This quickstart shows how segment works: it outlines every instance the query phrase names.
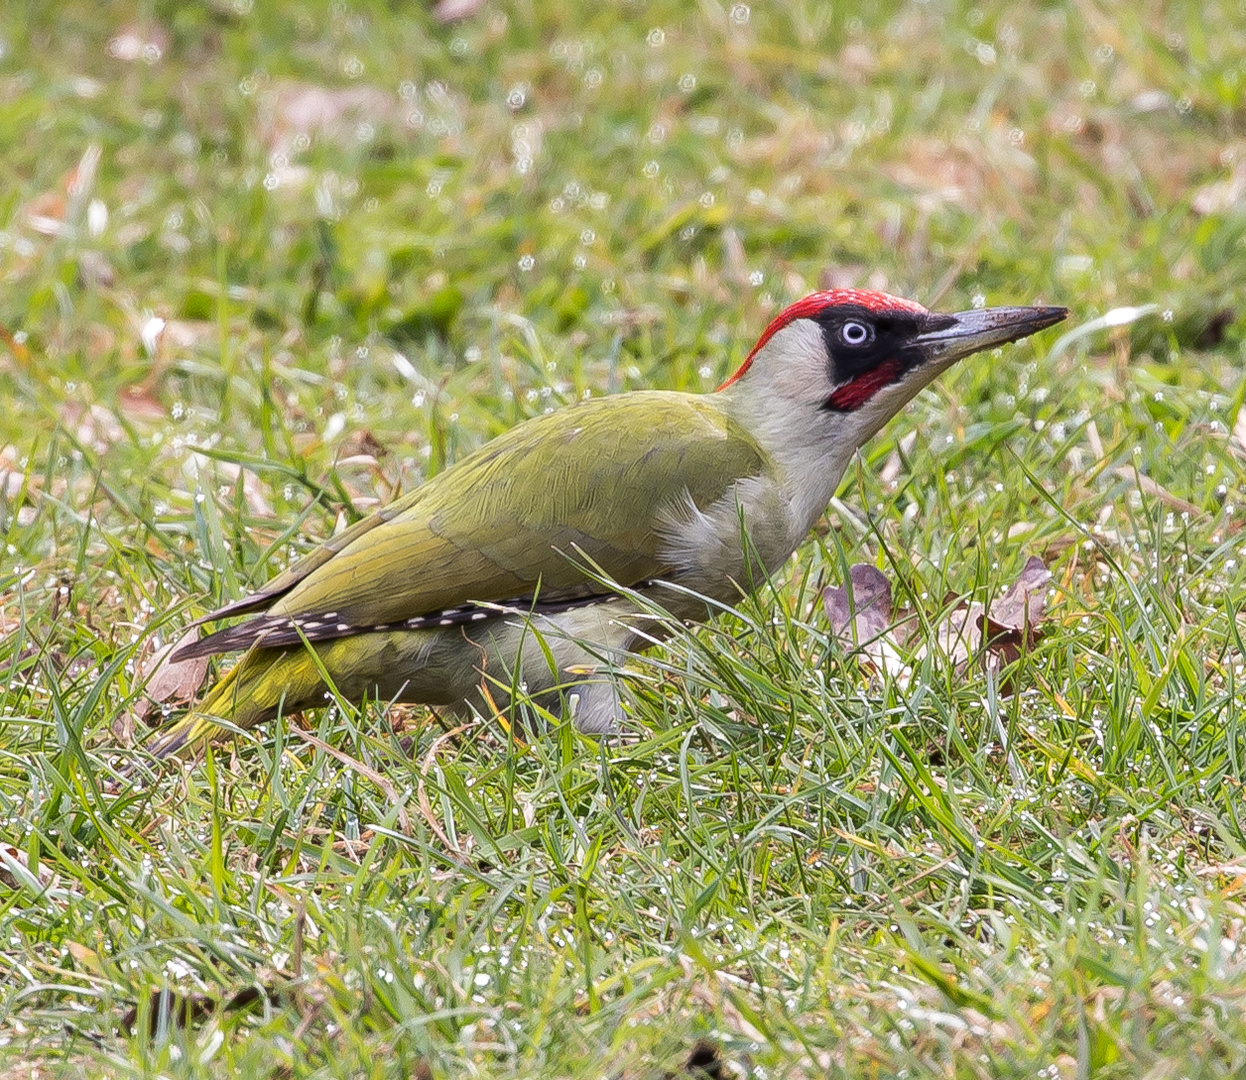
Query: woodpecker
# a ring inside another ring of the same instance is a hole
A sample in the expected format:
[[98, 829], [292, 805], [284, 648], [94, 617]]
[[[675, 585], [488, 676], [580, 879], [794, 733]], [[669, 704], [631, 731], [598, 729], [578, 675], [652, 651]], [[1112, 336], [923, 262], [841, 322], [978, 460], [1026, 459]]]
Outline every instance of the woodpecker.
[[739, 369], [712, 394], [642, 390], [584, 401], [533, 419], [506, 432], [398, 500], [335, 536], [249, 596], [221, 608], [200, 621], [253, 616], [179, 649], [176, 660], [247, 650], [198, 707], [160, 734], [152, 750], [160, 758], [192, 750], [211, 737], [222, 719], [238, 729], [325, 702], [324, 671], [346, 699], [421, 703], [441, 710], [467, 711], [509, 701], [507, 689], [518, 682], [541, 704], [572, 719], [582, 733], [616, 731], [624, 713], [613, 671], [620, 658], [652, 642], [654, 631], [639, 599], [649, 599], [680, 621], [699, 622], [754, 590], [791, 555], [825, 510], [855, 452], [922, 388], [962, 357], [1028, 336], [1067, 317], [1066, 308], [1006, 307], [942, 314], [882, 292], [838, 289], [812, 293], [771, 321]]

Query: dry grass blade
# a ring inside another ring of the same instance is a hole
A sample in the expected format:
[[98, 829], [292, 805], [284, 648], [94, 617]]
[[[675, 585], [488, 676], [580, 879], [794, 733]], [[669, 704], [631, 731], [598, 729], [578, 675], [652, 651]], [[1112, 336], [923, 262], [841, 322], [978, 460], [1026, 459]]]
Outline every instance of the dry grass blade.
[[372, 782], [382, 791], [397, 810], [397, 815], [403, 834], [409, 837], [412, 833], [410, 820], [399, 794], [387, 777], [376, 770], [327, 743], [311, 733], [298, 728], [291, 728], [292, 732], [298, 737]]
[[1144, 495], [1156, 498], [1173, 509], [1193, 517], [1201, 516], [1203, 512], [1199, 507], [1171, 493], [1152, 478], [1139, 472], [1135, 468], [1128, 466], [1121, 466], [1112, 471], [1121, 479], [1133, 482]]
[[429, 827], [442, 843], [448, 852], [459, 858], [465, 857], [467, 853], [451, 841], [434, 814], [427, 793], [425, 780], [433, 765], [437, 755], [443, 745], [474, 725], [475, 721], [469, 721], [441, 734], [435, 739], [427, 752], [421, 765], [419, 782], [417, 788], [417, 799], [419, 810]]

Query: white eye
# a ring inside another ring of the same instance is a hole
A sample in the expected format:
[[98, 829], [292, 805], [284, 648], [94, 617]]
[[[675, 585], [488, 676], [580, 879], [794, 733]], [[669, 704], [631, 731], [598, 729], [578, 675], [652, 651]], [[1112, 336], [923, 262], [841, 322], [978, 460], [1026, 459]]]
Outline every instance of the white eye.
[[841, 340], [846, 344], [854, 347], [864, 345], [872, 339], [873, 331], [868, 325], [855, 321], [850, 321], [843, 324], [840, 330]]

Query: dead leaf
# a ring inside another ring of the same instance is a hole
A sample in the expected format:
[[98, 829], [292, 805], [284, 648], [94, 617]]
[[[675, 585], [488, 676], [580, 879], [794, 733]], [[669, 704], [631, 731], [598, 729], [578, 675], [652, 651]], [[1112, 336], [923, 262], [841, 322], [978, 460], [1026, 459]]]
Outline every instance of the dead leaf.
[[829, 587], [823, 591], [823, 602], [836, 637], [849, 650], [859, 649], [875, 670], [899, 677], [909, 672], [899, 652], [899, 646], [908, 635], [909, 622], [895, 626], [890, 583], [882, 572], [870, 564], [856, 564], [849, 569], [849, 582], [843, 588]]
[[1008, 665], [1033, 648], [1042, 635], [1038, 628], [1045, 616], [1046, 590], [1053, 576], [1039, 558], [1031, 556], [1011, 589], [992, 603], [985, 617], [986, 650], [985, 661], [988, 667], [998, 669]]
[[95, 403], [84, 405], [75, 401], [64, 402], [61, 411], [61, 418], [67, 429], [71, 431], [78, 442], [98, 454], [102, 454], [124, 437], [125, 432], [117, 417], [101, 404]]
[[879, 473], [879, 479], [886, 484], [891, 484], [898, 478], [903, 466], [903, 458], [911, 456], [917, 441], [916, 431], [903, 435], [896, 447], [889, 456]]
[[0, 843], [0, 885], [13, 889], [24, 887], [36, 894], [44, 892], [56, 885], [58, 878], [47, 865], [41, 863], [34, 874], [30, 869], [26, 852], [8, 843]]
[[[966, 605], [962, 604], [952, 608], [934, 628], [933, 647], [952, 663], [957, 673], [963, 673], [968, 667], [970, 659], [978, 652], [982, 641], [981, 628], [985, 610], [981, 603], [974, 602]], [[931, 646], [924, 646], [917, 651], [916, 659], [919, 663], [929, 652]]]
[[206, 320], [175, 319], [135, 313], [130, 320], [136, 337], [150, 356], [163, 361], [184, 356], [188, 351], [212, 349], [219, 338], [219, 326]]
[[[0, 494], [10, 501], [14, 500], [22, 490], [26, 482], [26, 471], [20, 464], [18, 460], [19, 453], [16, 447], [10, 445], [0, 448]], [[32, 476], [32, 487], [35, 487]]]
[[335, 463], [338, 468], [360, 468], [372, 470], [379, 468], [379, 462], [375, 457], [369, 454], [356, 454], [337, 458]]
[[67, 213], [68, 201], [62, 192], [53, 190], [37, 194], [23, 206], [22, 210], [25, 222], [31, 229], [42, 235], [56, 236], [60, 233]]
[[109, 41], [107, 47], [108, 55], [113, 59], [129, 63], [140, 61], [150, 64], [157, 63], [168, 50], [171, 42], [169, 31], [159, 25], [129, 25], [117, 31]]
[[[1039, 626], [1045, 616], [1045, 593], [1052, 576], [1040, 558], [1030, 557], [1010, 589], [987, 606], [977, 601], [956, 603], [935, 623], [932, 639], [917, 650], [914, 658], [919, 663], [935, 649], [959, 674], [965, 674], [976, 660], [985, 670], [999, 671], [1028, 651], [1042, 638]], [[849, 649], [859, 650], [875, 670], [906, 680], [912, 672], [903, 657], [917, 621], [912, 616], [897, 623], [888, 579], [872, 565], [858, 564], [850, 568], [848, 586], [823, 590], [823, 601], [835, 636]], [[957, 600], [954, 594], [945, 600], [945, 606]]]
[[191, 455], [186, 464], [187, 471], [197, 477], [206, 472], [209, 476], [213, 467], [226, 477], [231, 484], [241, 484], [243, 495], [249, 509], [257, 517], [271, 518], [276, 515], [266, 496], [262, 483], [254, 470], [245, 467], [235, 462], [209, 459], [206, 455], [196, 453]]
[[27, 364], [30, 359], [30, 351], [25, 342], [24, 337], [20, 339], [10, 331], [4, 325], [0, 323], [0, 339], [8, 348], [16, 360], [23, 365]]
[[94, 975], [105, 976], [104, 966], [98, 953], [94, 950], [78, 942], [71, 940], [66, 940], [64, 944], [74, 962], [83, 970]]
[[[11, 598], [11, 594], [0, 595], [0, 640], [22, 627], [23, 623], [19, 615], [11, 614], [8, 606]], [[15, 603], [14, 608], [19, 607]]]
[[[266, 992], [257, 987], [245, 987], [226, 998], [220, 1000], [202, 993], [183, 993], [167, 988], [151, 992], [146, 1003], [147, 1031], [154, 1035], [159, 1029], [162, 1017], [169, 1029], [186, 1028], [195, 1023], [201, 1023], [219, 1011], [230, 1012], [254, 1007], [266, 999], [273, 1003], [279, 1001], [279, 995], [271, 991]], [[121, 1019], [121, 1032], [126, 1035], [135, 1034], [140, 1016], [139, 1005], [128, 1009]]]
[[360, 124], [397, 123], [400, 119], [399, 103], [395, 96], [373, 86], [326, 87], [308, 83], [281, 81], [274, 84], [262, 101], [260, 136], [270, 152], [270, 160], [285, 158], [287, 164], [272, 171], [280, 184], [303, 181], [312, 175], [306, 167], [295, 164], [295, 159], [304, 145], [320, 142], [338, 146], [357, 145]]
[[935, 628], [935, 645], [960, 673], [966, 672], [975, 657], [979, 657], [985, 670], [998, 671], [1032, 649], [1041, 636], [1038, 626], [1045, 614], [1045, 590], [1052, 576], [1040, 558], [1031, 556], [1012, 588], [986, 608], [980, 601], [954, 607]]
[[195, 625], [178, 640], [165, 644], [139, 664], [138, 678], [144, 685], [145, 699], [141, 699], [134, 707], [135, 714], [144, 722], [154, 726], [161, 718], [162, 706], [188, 704], [192, 699], [206, 678], [209, 661], [207, 656], [173, 663], [170, 658], [176, 650], [199, 639], [199, 628]]
[[98, 166], [102, 153], [101, 146], [89, 143], [78, 164], [63, 175], [58, 186], [35, 196], [23, 206], [21, 212], [26, 224], [35, 232], [48, 236], [59, 236], [66, 230], [66, 223], [74, 220], [93, 190]]
[[1043, 619], [1045, 612], [1045, 591], [1052, 578], [1052, 574], [1038, 557], [1030, 556], [1017, 580], [1009, 590], [991, 604], [988, 614], [993, 623], [1002, 627], [1018, 631], [1038, 624]]
[[116, 284], [116, 271], [107, 258], [98, 252], [88, 250], [81, 252], [78, 258], [78, 274], [80, 283], [86, 288], [95, 289], [108, 289]]
[[343, 458], [350, 458], [358, 456], [369, 456], [376, 460], [389, 454], [389, 449], [369, 430], [364, 428], [355, 430], [346, 436], [341, 445], [340, 452]]
[[275, 516], [273, 509], [267, 498], [259, 478], [253, 470], [240, 470], [241, 480], [244, 497], [250, 509], [255, 516], [271, 518]]
[[119, 396], [119, 404], [121, 412], [128, 421], [150, 421], [163, 423], [168, 419], [169, 411], [152, 393], [150, 388], [142, 384], [138, 384], [121, 389]]
[[849, 569], [849, 583], [844, 588], [829, 587], [823, 591], [823, 601], [836, 636], [848, 638], [853, 644], [864, 643], [883, 633], [890, 626], [892, 606], [891, 587], [885, 575], [871, 564], [856, 564]]

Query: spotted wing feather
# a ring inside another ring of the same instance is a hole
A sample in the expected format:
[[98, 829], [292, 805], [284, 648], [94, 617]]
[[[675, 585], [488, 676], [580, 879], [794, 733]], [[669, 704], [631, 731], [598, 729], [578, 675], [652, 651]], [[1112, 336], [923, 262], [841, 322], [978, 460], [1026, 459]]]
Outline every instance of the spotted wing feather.
[[544, 604], [578, 604], [602, 598], [597, 572], [629, 587], [670, 573], [660, 554], [663, 509], [689, 498], [699, 507], [715, 503], [739, 480], [763, 472], [768, 463], [749, 435], [701, 397], [661, 392], [641, 392], [574, 405], [512, 429], [386, 510], [353, 526], [277, 578], [257, 596], [222, 609], [221, 614], [268, 609], [268, 614], [214, 634], [181, 650], [179, 658], [241, 649], [261, 641], [267, 646], [354, 635], [380, 627], [436, 625], [439, 620], [472, 621], [481, 605], [531, 606], [534, 595]]

